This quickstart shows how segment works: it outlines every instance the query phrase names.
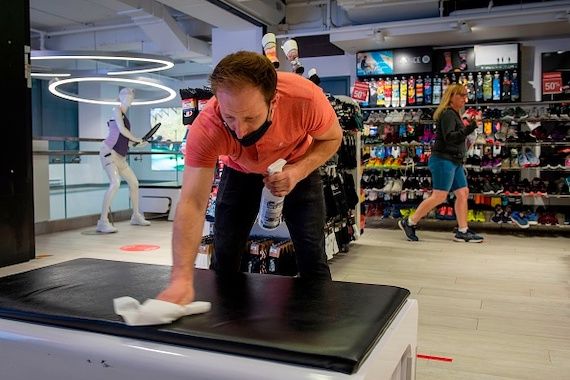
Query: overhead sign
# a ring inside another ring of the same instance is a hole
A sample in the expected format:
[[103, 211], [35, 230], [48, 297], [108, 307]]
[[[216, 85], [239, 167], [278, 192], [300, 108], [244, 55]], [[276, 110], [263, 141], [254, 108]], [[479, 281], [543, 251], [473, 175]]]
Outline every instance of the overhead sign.
[[432, 49], [428, 47], [422, 47], [418, 48], [398, 49], [394, 49], [394, 74], [404, 74], [427, 73], [432, 71], [433, 66]]
[[384, 50], [380, 51], [371, 51], [358, 53], [356, 54], [357, 76], [389, 75], [394, 74], [394, 70], [393, 51], [389, 50]]
[[499, 44], [497, 45], [474, 45], [475, 57], [475, 66], [476, 70], [502, 70], [517, 69], [519, 64], [519, 44]]

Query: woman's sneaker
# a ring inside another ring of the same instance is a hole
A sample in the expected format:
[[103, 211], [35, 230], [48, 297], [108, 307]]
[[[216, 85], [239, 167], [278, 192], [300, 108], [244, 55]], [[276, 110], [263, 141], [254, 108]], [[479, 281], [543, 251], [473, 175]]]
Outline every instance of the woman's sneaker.
[[455, 232], [454, 241], [460, 242], [475, 243], [479, 243], [483, 242], [484, 238], [473, 231], [469, 229], [468, 228], [466, 232], [462, 232], [458, 230]]
[[398, 221], [398, 225], [400, 229], [404, 232], [406, 236], [409, 241], [417, 241], [419, 240], [417, 236], [416, 235], [416, 225], [410, 225], [408, 219], [409, 218], [403, 218]]

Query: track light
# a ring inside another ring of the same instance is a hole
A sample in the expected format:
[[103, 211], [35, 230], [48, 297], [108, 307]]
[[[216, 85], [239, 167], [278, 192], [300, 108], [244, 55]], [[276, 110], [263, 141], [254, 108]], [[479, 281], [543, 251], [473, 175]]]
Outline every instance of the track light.
[[373, 33], [374, 40], [379, 43], [385, 41], [385, 37], [384, 33], [380, 30], [375, 30]]
[[560, 21], [565, 21], [570, 22], [570, 11], [566, 11], [565, 13], [559, 13], [554, 16], [555, 20]]
[[471, 32], [471, 28], [469, 24], [465, 21], [461, 21], [460, 23], [459, 21], [459, 29], [461, 33], [469, 33]]

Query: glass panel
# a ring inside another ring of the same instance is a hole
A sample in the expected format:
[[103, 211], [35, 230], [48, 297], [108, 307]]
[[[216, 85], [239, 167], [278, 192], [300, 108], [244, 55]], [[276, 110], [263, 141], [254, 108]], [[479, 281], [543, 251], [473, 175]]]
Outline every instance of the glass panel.
[[[102, 141], [98, 139], [89, 139], [63, 138], [57, 137], [49, 140], [35, 140], [34, 154], [35, 176], [44, 172], [43, 179], [37, 178], [37, 182], [46, 182], [49, 176], [49, 187], [45, 186], [43, 193], [37, 187], [35, 196], [40, 196], [45, 192], [43, 204], [49, 203], [49, 208], [40, 219], [36, 218], [36, 221], [54, 220], [100, 214], [105, 194], [109, 188], [109, 178], [100, 160], [99, 153]], [[182, 172], [176, 168], [182, 169], [184, 157], [178, 152], [178, 148], [163, 152], [151, 151], [151, 147], [148, 145], [140, 149], [132, 148], [127, 158], [127, 162], [137, 178], [141, 187], [147, 184], [181, 182]], [[121, 175], [121, 184], [112, 201], [111, 212], [131, 209], [130, 189]], [[158, 161], [167, 162], [171, 170], [152, 170], [154, 161], [155, 165], [158, 157]], [[38, 210], [36, 216], [40, 216], [42, 210]], [[42, 155], [42, 150], [47, 152]], [[47, 201], [49, 191], [49, 202]]]
[[62, 156], [54, 154], [49, 156], [49, 197], [50, 201], [49, 218], [51, 220], [64, 219], [66, 216], [66, 199], [65, 176], [65, 170]]

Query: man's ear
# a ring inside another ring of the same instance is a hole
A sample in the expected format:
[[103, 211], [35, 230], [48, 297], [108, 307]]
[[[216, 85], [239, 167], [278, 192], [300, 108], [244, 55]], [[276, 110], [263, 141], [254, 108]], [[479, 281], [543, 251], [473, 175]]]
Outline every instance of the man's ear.
[[277, 95], [275, 95], [270, 101], [269, 103], [270, 111], [269, 119], [272, 120], [273, 116], [276, 106], [277, 99]]

